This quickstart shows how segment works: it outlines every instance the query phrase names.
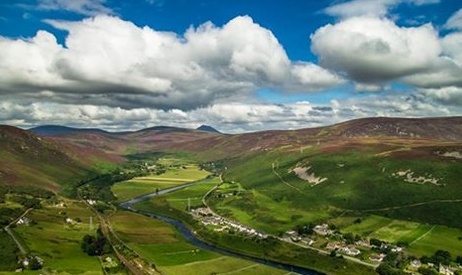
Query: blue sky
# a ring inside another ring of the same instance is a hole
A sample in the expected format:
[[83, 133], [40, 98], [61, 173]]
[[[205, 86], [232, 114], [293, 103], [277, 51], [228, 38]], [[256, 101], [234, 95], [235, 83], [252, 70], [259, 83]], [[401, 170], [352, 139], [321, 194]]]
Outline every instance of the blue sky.
[[0, 123], [26, 127], [44, 124], [61, 124], [79, 127], [99, 127], [111, 130], [137, 129], [157, 125], [192, 127], [209, 124], [225, 132], [243, 132], [270, 129], [293, 129], [326, 125], [360, 117], [377, 116], [417, 117], [462, 115], [462, 3], [458, 0], [354, 0], [350, 1], [248, 0], [219, 1], [215, 0], [137, 0], [131, 1], [87, 0], [5, 0], [0, 5]]

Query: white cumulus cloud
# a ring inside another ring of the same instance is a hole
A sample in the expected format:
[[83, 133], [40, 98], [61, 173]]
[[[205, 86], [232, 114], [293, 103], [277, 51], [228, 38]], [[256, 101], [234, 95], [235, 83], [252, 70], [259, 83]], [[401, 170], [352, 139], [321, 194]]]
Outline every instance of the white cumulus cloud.
[[292, 91], [312, 91], [334, 86], [344, 82], [341, 78], [314, 64], [291, 61], [283, 48], [271, 31], [260, 26], [247, 16], [236, 17], [223, 26], [218, 27], [209, 22], [196, 28], [192, 27], [182, 35], [170, 32], [158, 31], [146, 26], [142, 27], [113, 16], [100, 15], [77, 22], [45, 20], [54, 27], [68, 32], [64, 45], [58, 44], [54, 35], [45, 31], [39, 31], [35, 37], [27, 39], [0, 38], [0, 60], [0, 91], [24, 97], [61, 103], [122, 107], [128, 109], [141, 107], [188, 110], [208, 105], [223, 99], [251, 97], [256, 90], [264, 87]]
[[326, 67], [342, 72], [358, 82], [371, 83], [378, 83], [421, 72], [426, 70], [433, 65], [442, 51], [437, 32], [430, 24], [412, 28], [400, 27], [390, 20], [370, 17], [355, 17], [333, 25], [329, 24], [319, 29], [311, 36], [312, 44], [312, 49], [319, 57], [321, 64]]

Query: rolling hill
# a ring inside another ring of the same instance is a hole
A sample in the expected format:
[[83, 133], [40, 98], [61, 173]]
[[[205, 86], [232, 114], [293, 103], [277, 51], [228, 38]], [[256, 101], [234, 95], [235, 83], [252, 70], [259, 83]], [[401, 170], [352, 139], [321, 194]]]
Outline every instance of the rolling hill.
[[65, 126], [53, 125], [45, 125], [41, 126], [37, 126], [28, 130], [36, 134], [46, 136], [55, 135], [66, 134], [87, 133], [99, 133], [103, 134], [108, 132], [105, 131], [100, 129], [90, 128], [74, 128]]
[[54, 191], [58, 191], [62, 185], [83, 175], [90, 170], [95, 170], [94, 166], [100, 163], [111, 163], [123, 161], [122, 157], [116, 157], [105, 154], [103, 151], [93, 148], [83, 148], [70, 143], [41, 136], [35, 134], [30, 131], [26, 131], [12, 126], [0, 125], [0, 184], [5, 185], [15, 185], [34, 186]]
[[57, 183], [78, 172], [96, 165], [100, 162], [119, 163], [124, 161], [124, 155], [160, 151], [175, 152], [184, 151], [196, 154], [205, 161], [224, 159], [238, 159], [242, 161], [264, 153], [283, 151], [289, 156], [314, 146], [320, 145], [317, 154], [339, 153], [357, 148], [361, 149], [369, 148], [373, 151], [390, 157], [414, 159], [419, 158], [434, 159], [436, 154], [449, 154], [458, 152], [462, 138], [462, 117], [449, 117], [447, 118], [429, 118], [415, 119], [393, 118], [370, 118], [354, 120], [330, 126], [295, 130], [266, 131], [231, 135], [208, 131], [164, 126], [158, 126], [137, 131], [114, 133], [96, 129], [81, 129], [58, 126], [40, 126], [27, 131], [8, 126], [1, 126], [1, 135], [2, 141], [0, 149], [2, 153], [0, 159], [2, 163], [0, 179], [3, 183], [15, 184], [36, 181], [48, 188], [57, 188]]
[[32, 185], [55, 191], [57, 191], [62, 183], [74, 176], [81, 175], [83, 170], [85, 169], [84, 165], [63, 152], [66, 147], [61, 147], [58, 144], [26, 131], [10, 126], [0, 126], [0, 150], [1, 154], [0, 161], [0, 183], [3, 185]]
[[[449, 234], [446, 247], [459, 254], [459, 247], [452, 245], [460, 235], [462, 226], [462, 184], [460, 177], [462, 170], [462, 117], [444, 118], [403, 119], [399, 118], [369, 118], [349, 121], [330, 126], [296, 130], [276, 130], [232, 135], [200, 130], [161, 126], [128, 132], [113, 133], [95, 129], [85, 130], [52, 127], [40, 135], [9, 126], [0, 126], [0, 184], [36, 186], [57, 192], [69, 181], [83, 176], [103, 163], [118, 164], [130, 159], [145, 166], [156, 164], [156, 157], [166, 153], [173, 159], [185, 158], [214, 168], [224, 182], [215, 195], [210, 196], [208, 204], [220, 215], [261, 231], [281, 236], [288, 231], [305, 226], [326, 223], [346, 232], [358, 232], [360, 238], [375, 238], [377, 229], [381, 236], [395, 243], [404, 240], [417, 255], [428, 255], [441, 248], [438, 241]], [[95, 184], [85, 186], [79, 191], [86, 196], [93, 195], [99, 190], [103, 201], [113, 196], [110, 187], [115, 176], [126, 179], [126, 174], [120, 172], [113, 174], [95, 174]], [[422, 236], [431, 232], [431, 246], [427, 248]], [[369, 229], [368, 223], [376, 223], [374, 229]], [[398, 231], [409, 232], [401, 236]]]
[[129, 132], [112, 133], [96, 129], [82, 129], [53, 127], [54, 131], [46, 130], [44, 137], [59, 140], [83, 148], [103, 151], [107, 154], [115, 157], [135, 153], [142, 153], [152, 151], [158, 151], [181, 150], [199, 153], [206, 158], [225, 158], [256, 151], [267, 150], [289, 146], [295, 148], [299, 148], [311, 143], [320, 141], [344, 142], [367, 138], [372, 139], [417, 140], [449, 141], [456, 142], [462, 140], [462, 117], [449, 117], [445, 118], [421, 118], [417, 119], [399, 118], [368, 118], [349, 121], [330, 126], [295, 130], [278, 130], [230, 135], [209, 131], [160, 126]]

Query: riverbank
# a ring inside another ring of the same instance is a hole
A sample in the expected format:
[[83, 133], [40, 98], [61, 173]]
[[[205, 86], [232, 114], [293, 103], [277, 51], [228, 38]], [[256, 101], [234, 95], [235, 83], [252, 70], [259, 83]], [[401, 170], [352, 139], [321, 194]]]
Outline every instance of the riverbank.
[[[188, 184], [187, 186], [178, 186], [170, 190], [163, 190], [142, 196], [123, 203], [121, 207], [134, 211], [137, 209], [142, 213], [161, 219], [166, 218], [166, 222], [170, 222], [177, 228], [185, 228], [192, 236], [203, 244], [207, 245], [209, 249], [220, 249], [219, 253], [230, 253], [234, 256], [255, 261], [263, 261], [266, 263], [272, 262], [273, 266], [282, 267], [288, 271], [294, 271], [298, 269], [298, 274], [322, 274], [321, 272], [317, 272], [309, 268], [299, 266], [313, 266], [324, 272], [331, 274], [349, 274], [345, 270], [359, 270], [359, 274], [375, 274], [373, 269], [367, 268], [357, 267], [357, 264], [351, 263], [340, 257], [334, 258], [321, 255], [317, 252], [288, 243], [284, 243], [273, 237], [264, 240], [260, 240], [240, 235], [221, 234], [200, 225], [187, 213], [171, 208], [166, 201], [160, 198], [150, 199], [154, 197], [164, 195], [193, 185]], [[281, 264], [281, 262], [292, 263], [297, 264]], [[192, 234], [192, 227], [195, 234]]]

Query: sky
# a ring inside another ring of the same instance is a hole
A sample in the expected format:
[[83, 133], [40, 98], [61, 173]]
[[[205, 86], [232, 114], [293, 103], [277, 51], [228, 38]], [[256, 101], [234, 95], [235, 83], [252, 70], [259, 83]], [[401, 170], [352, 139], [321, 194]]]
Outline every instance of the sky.
[[50, 124], [86, 128], [100, 128], [111, 131], [135, 130], [159, 125], [195, 128], [203, 124], [210, 125], [225, 133], [237, 133], [277, 129], [296, 129], [329, 125], [357, 118], [382, 116], [395, 117], [462, 116], [462, 2], [458, 0], [270, 0], [2, 0], [0, 4], [0, 123], [26, 128]]

